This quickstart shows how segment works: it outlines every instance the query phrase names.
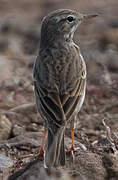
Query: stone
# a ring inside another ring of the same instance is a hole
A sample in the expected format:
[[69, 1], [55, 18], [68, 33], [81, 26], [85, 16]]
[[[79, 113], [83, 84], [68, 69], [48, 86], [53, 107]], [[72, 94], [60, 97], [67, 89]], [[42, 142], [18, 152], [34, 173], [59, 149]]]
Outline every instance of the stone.
[[12, 124], [8, 118], [3, 114], [0, 114], [0, 141], [8, 139], [10, 135], [12, 128]]
[[0, 179], [7, 180], [7, 179], [9, 175], [10, 168], [12, 168], [13, 164], [13, 162], [10, 158], [5, 156], [5, 155], [0, 154]]

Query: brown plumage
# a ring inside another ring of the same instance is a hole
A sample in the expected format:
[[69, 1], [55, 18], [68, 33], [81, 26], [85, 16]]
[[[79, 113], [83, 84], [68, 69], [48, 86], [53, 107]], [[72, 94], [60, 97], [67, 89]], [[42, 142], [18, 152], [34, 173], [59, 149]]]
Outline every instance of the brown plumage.
[[93, 17], [97, 15], [84, 15], [74, 11], [65, 9], [63, 10], [58, 10], [51, 13], [43, 19], [41, 29], [40, 49], [34, 67], [33, 71], [35, 92], [36, 100], [37, 107], [42, 116], [44, 120], [44, 126], [48, 131], [47, 139], [46, 143], [44, 160], [45, 162], [45, 167], [49, 167], [63, 165], [65, 164], [64, 134], [67, 123], [71, 123], [71, 129], [75, 128], [74, 127], [74, 120], [80, 110], [84, 100], [85, 95], [86, 83], [86, 66], [84, 61], [80, 53], [80, 49], [73, 41], [73, 36], [75, 31], [80, 23], [87, 17]]

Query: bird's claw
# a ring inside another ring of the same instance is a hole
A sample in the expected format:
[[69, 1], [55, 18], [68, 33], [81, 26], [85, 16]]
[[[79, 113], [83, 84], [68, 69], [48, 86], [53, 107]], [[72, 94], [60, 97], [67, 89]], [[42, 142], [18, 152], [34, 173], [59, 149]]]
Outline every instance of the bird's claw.
[[44, 150], [42, 149], [41, 148], [40, 152], [37, 153], [36, 157], [39, 158], [43, 158], [44, 156]]
[[66, 150], [66, 154], [69, 154], [67, 155], [71, 154], [72, 156], [73, 161], [74, 161], [75, 155], [74, 156], [75, 152], [76, 152], [80, 149], [78, 148], [71, 147], [71, 148]]

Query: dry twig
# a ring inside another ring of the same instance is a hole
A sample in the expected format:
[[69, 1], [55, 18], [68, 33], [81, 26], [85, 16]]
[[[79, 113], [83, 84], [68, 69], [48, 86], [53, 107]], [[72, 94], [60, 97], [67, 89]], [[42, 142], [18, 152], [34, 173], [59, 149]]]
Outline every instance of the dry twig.
[[106, 130], [107, 136], [107, 138], [111, 144], [113, 143], [114, 145], [114, 141], [111, 136], [111, 131], [109, 126], [107, 124], [106, 126], [105, 119], [103, 119], [102, 122]]
[[117, 154], [118, 152], [116, 148], [115, 142], [113, 138], [111, 136], [111, 131], [109, 126], [107, 124], [106, 126], [105, 119], [103, 119], [102, 122], [105, 128], [106, 128], [107, 138], [108, 140], [111, 144], [114, 154]]

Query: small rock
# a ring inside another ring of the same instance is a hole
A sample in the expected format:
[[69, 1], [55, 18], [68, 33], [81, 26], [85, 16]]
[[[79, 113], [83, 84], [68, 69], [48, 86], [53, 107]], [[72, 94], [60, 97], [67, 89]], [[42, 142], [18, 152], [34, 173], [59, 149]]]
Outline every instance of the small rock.
[[30, 131], [37, 132], [39, 128], [37, 124], [36, 123], [32, 123], [30, 124], [26, 127], [27, 132], [28, 131]]
[[4, 155], [0, 154], [0, 179], [7, 180], [9, 175], [10, 167], [11, 169], [13, 165], [13, 161], [9, 158]]
[[4, 171], [4, 170], [13, 166], [13, 162], [10, 158], [5, 156], [6, 155], [0, 154], [0, 171]]
[[25, 133], [25, 127], [22, 127], [16, 124], [15, 124], [12, 131], [13, 135], [16, 136], [21, 135]]
[[12, 127], [12, 124], [9, 120], [5, 115], [1, 114], [0, 117], [0, 141], [8, 139], [10, 135]]

